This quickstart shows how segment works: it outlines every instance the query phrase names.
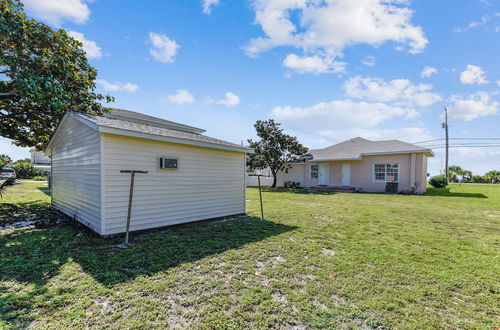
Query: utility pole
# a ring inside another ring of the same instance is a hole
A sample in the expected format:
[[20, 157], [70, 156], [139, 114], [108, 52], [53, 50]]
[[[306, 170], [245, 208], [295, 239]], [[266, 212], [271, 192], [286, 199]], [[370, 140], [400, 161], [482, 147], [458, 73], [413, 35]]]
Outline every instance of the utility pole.
[[448, 111], [446, 107], [444, 108], [445, 112], [445, 121], [442, 125], [442, 126], [445, 130], [445, 175], [448, 180], [449, 157], [449, 141], [448, 122]]

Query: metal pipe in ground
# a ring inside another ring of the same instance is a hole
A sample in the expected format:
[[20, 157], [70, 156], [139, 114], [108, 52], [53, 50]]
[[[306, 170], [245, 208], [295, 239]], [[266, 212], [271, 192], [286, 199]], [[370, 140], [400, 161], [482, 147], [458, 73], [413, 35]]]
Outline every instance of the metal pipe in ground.
[[121, 170], [120, 173], [131, 173], [131, 177], [129, 195], [128, 207], [127, 220], [126, 227], [125, 240], [124, 244], [120, 246], [125, 248], [129, 246], [129, 234], [131, 222], [131, 213], [133, 198], [134, 183], [135, 175], [136, 173], [140, 174], [144, 174], [149, 172], [148, 171], [134, 170]]
[[264, 220], [263, 205], [262, 197], [261, 186], [260, 175], [258, 175], [258, 179], [259, 193], [260, 200], [261, 214], [261, 219]]
[[[261, 217], [262, 220], [266, 220], [264, 218], [263, 206], [262, 195], [261, 186], [261, 182], [260, 177], [264, 176], [266, 175], [254, 174], [249, 174], [249, 176], [256, 176], [258, 179], [259, 197], [260, 201]], [[268, 177], [270, 176], [265, 176]]]

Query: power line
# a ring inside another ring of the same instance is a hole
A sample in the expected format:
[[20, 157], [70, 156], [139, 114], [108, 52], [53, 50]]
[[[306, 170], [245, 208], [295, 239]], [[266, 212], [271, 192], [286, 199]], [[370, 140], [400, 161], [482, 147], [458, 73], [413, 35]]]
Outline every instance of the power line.
[[[500, 145], [499, 142], [490, 142], [492, 143], [484, 142], [470, 142], [466, 143], [454, 143], [453, 145], [457, 146], [458, 145], [467, 146], [484, 145]], [[428, 145], [424, 145], [423, 147], [441, 146], [444, 144], [426, 144]]]
[[[492, 138], [480, 137], [473, 137], [469, 138], [449, 138], [449, 140], [500, 140], [500, 138], [496, 137]], [[424, 141], [414, 142], [414, 144], [419, 144], [431, 142], [440, 141], [445, 140], [445, 138], [441, 138], [441, 139], [428, 140]]]
[[[448, 145], [449, 148], [500, 148], [500, 145], [477, 145], [473, 146], [463, 145]], [[431, 146], [427, 148], [430, 148], [435, 149], [446, 148], [446, 145], [441, 145], [443, 146]]]

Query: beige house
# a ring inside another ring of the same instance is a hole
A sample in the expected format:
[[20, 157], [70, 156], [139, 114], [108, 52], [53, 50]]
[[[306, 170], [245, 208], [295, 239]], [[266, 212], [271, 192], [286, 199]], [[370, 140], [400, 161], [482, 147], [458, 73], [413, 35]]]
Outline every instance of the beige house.
[[287, 181], [299, 182], [302, 187], [348, 187], [364, 192], [385, 192], [387, 182], [397, 182], [399, 191], [411, 191], [420, 194], [426, 191], [427, 173], [427, 158], [434, 156], [432, 150], [398, 140], [372, 141], [359, 137], [322, 149], [310, 150], [309, 154], [304, 156], [300, 162], [290, 164], [289, 168], [278, 173], [277, 182], [280, 187]]
[[101, 235], [107, 235], [125, 232], [131, 174], [123, 174], [120, 170], [141, 170], [149, 173], [136, 175], [131, 220], [131, 231], [147, 229], [219, 217], [245, 213], [245, 201], [246, 153], [250, 151], [242, 146], [203, 135], [204, 130], [130, 111], [116, 109], [103, 116], [72, 112], [68, 112], [61, 121], [46, 150], [52, 161], [52, 206], [83, 223]]

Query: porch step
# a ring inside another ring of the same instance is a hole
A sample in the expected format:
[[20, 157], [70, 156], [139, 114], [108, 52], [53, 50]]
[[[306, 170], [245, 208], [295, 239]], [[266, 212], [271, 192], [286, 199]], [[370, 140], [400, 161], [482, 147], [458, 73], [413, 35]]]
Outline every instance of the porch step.
[[349, 193], [356, 192], [358, 188], [353, 187], [337, 186], [312, 186], [314, 187], [310, 187], [306, 188], [307, 190], [323, 192], [340, 192]]

